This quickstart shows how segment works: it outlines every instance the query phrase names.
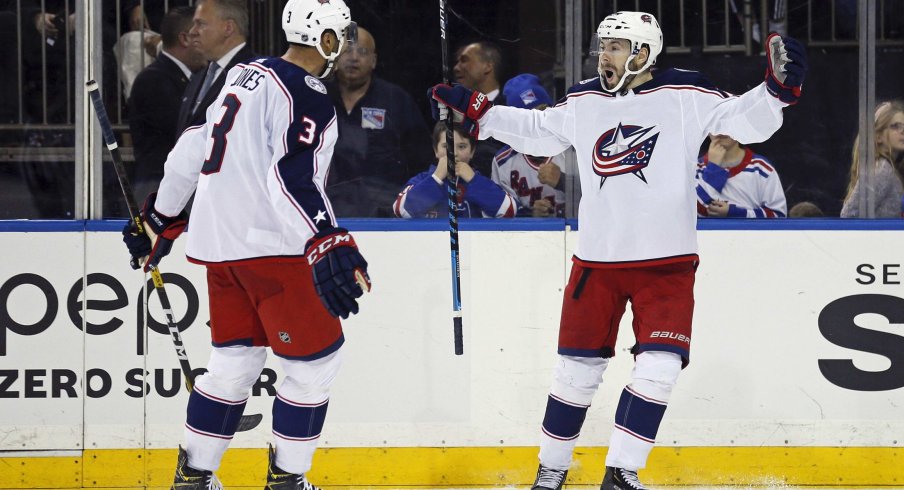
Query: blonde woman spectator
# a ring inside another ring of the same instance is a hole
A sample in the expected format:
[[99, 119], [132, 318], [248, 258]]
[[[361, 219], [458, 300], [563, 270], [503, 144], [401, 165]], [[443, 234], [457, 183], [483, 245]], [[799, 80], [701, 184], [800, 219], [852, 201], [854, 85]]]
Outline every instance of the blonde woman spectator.
[[[873, 216], [877, 218], [885, 218], [900, 217], [902, 212], [902, 197], [904, 197], [904, 102], [897, 100], [882, 103], [877, 106], [875, 114], [875, 161], [873, 169], [873, 185], [867, 189], [873, 196]], [[841, 217], [856, 217], [869, 215], [860, 211], [860, 196], [863, 191], [859, 181], [859, 134], [853, 147], [850, 177]]]

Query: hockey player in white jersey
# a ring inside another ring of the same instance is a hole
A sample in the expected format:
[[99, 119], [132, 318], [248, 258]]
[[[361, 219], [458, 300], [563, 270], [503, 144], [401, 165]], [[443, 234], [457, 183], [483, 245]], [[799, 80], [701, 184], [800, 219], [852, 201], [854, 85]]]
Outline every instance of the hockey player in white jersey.
[[740, 218], [778, 218], [787, 216], [787, 207], [786, 200], [779, 176], [773, 165], [764, 157], [743, 146], [736, 140], [726, 135], [710, 135], [709, 149], [698, 161], [696, 176], [697, 209], [698, 216]]
[[335, 109], [320, 78], [329, 73], [344, 44], [355, 40], [355, 25], [343, 0], [289, 0], [282, 13], [282, 25], [290, 47], [282, 57], [261, 58], [232, 68], [216, 101], [208, 109], [205, 125], [187, 128], [166, 160], [164, 177], [157, 192], [149, 196], [141, 213], [154, 237], [136, 236], [128, 225], [123, 234], [132, 256], [157, 265], [186, 225], [185, 205], [195, 192], [186, 251], [189, 261], [207, 266], [213, 351], [205, 374], [197, 378], [189, 399], [185, 427], [185, 449], [180, 448], [173, 488], [183, 490], [221, 488], [214, 474], [234, 434], [252, 388], [264, 365], [267, 345], [279, 357], [285, 376], [272, 405], [275, 452], [271, 447], [267, 489], [312, 490], [306, 478], [326, 415], [331, 384], [341, 363], [344, 338], [339, 320], [359, 311], [356, 299], [370, 286], [367, 265], [346, 229], [338, 228], [324, 188], [337, 134]]
[[562, 487], [588, 407], [614, 352], [619, 323], [629, 299], [632, 305], [635, 361], [631, 383], [623, 390], [616, 409], [615, 427], [609, 443], [601, 490], [643, 489], [636, 472], [645, 466], [678, 375], [689, 362], [694, 278], [697, 262], [695, 176], [698, 149], [709, 134], [727, 134], [746, 144], [766, 140], [782, 125], [782, 109], [798, 100], [806, 69], [805, 49], [795, 40], [774, 34], [766, 40], [767, 65], [765, 82], [736, 98], [716, 88], [698, 73], [671, 69], [651, 73], [650, 68], [663, 46], [662, 33], [654, 16], [641, 12], [616, 12], [599, 24], [599, 77], [578, 83], [557, 106], [541, 112], [491, 105], [484, 95], [459, 86], [436, 85], [432, 98], [462, 115], [481, 139], [493, 137], [526, 154], [555, 155], [572, 145], [576, 152], [582, 190], [579, 212], [580, 231], [570, 278], [565, 290], [558, 345], [558, 360], [541, 430], [540, 464], [534, 488], [558, 489]]

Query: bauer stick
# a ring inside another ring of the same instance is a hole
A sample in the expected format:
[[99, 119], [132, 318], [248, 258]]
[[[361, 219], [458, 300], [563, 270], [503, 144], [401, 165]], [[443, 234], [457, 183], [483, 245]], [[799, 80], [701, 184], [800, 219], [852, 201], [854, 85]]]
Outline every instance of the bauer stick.
[[[441, 114], [446, 114], [444, 118], [446, 127], [445, 136], [446, 141], [447, 169], [446, 186], [449, 217], [450, 249], [452, 280], [452, 292], [454, 341], [455, 355], [463, 355], [463, 343], [461, 301], [459, 238], [459, 229], [457, 211], [457, 188], [458, 178], [455, 172], [454, 137], [453, 132], [453, 118], [448, 110], [440, 105]], [[442, 58], [442, 75], [444, 84], [450, 84], [448, 52], [447, 29], [446, 0], [439, 0], [440, 27]]]
[[[135, 224], [139, 234], [146, 234], [134, 196], [131, 185], [128, 179], [115, 136], [99, 91], [96, 81], [92, 80], [86, 84], [86, 90], [93, 104], [98, 121], [100, 125], [105, 143], [111, 155], [116, 175], [126, 202], [130, 218]], [[165, 315], [168, 328], [185, 380], [185, 385], [189, 393], [193, 388], [193, 377], [186, 350], [182, 340], [181, 334], [176, 324], [172, 309], [160, 271], [155, 265], [149, 266], [152, 279]], [[242, 415], [237, 427], [237, 431], [247, 431], [256, 427], [262, 420], [262, 414]], [[136, 264], [137, 259], [133, 259], [133, 267], [140, 264]]]

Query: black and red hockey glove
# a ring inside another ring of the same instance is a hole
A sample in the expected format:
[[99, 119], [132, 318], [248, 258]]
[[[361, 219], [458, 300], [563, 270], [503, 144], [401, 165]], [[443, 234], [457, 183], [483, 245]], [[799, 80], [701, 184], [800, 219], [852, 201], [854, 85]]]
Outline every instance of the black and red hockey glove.
[[439, 120], [440, 112], [439, 103], [446, 106], [462, 117], [462, 123], [466, 130], [476, 139], [479, 134], [479, 120], [493, 105], [484, 93], [468, 89], [461, 85], [452, 85], [438, 84], [431, 88], [429, 93], [432, 113], [435, 119]]
[[156, 192], [150, 194], [147, 198], [140, 214], [145, 228], [145, 234], [139, 234], [135, 222], [130, 220], [122, 231], [123, 239], [129, 250], [131, 257], [130, 265], [137, 270], [141, 265], [143, 259], [144, 271], [148, 272], [151, 266], [157, 266], [164, 256], [169, 254], [173, 243], [184, 230], [187, 225], [188, 215], [184, 210], [175, 217], [166, 216], [156, 211], [154, 206], [156, 199]]
[[370, 290], [371, 284], [367, 271], [367, 262], [359, 252], [354, 240], [345, 228], [332, 228], [318, 232], [305, 245], [305, 256], [312, 269], [314, 286], [322, 302], [332, 316], [345, 319], [351, 314], [356, 314], [359, 310], [356, 298], [362, 296], [364, 292]]
[[806, 51], [803, 45], [793, 38], [781, 36], [773, 32], [766, 40], [765, 47], [767, 58], [767, 67], [765, 79], [769, 93], [783, 102], [791, 105], [796, 104], [801, 95], [801, 91], [808, 67]]

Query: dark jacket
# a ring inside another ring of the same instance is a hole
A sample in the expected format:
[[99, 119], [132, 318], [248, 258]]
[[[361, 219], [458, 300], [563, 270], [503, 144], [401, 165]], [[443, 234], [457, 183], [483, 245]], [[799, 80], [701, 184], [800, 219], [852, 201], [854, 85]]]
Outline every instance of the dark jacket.
[[134, 82], [129, 99], [129, 123], [134, 146], [135, 164], [135, 179], [139, 181], [155, 180], [159, 182], [163, 175], [163, 165], [169, 152], [176, 143], [176, 127], [180, 109], [181, 99], [189, 80], [173, 60], [161, 53], [155, 61], [139, 73]]
[[188, 127], [199, 125], [205, 122], [207, 108], [217, 97], [224, 85], [228, 71], [237, 64], [249, 61], [258, 57], [251, 49], [250, 44], [246, 44], [231, 59], [227, 67], [222, 69], [206, 94], [202, 102], [194, 112], [195, 103], [206, 74], [206, 70], [200, 70], [192, 75], [182, 97], [176, 130], [177, 136]]

